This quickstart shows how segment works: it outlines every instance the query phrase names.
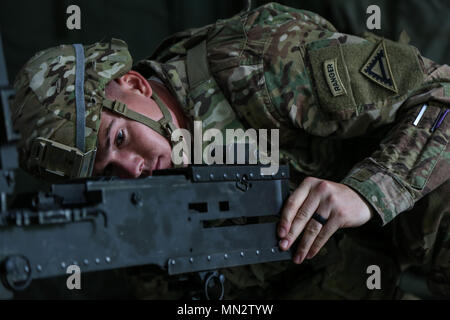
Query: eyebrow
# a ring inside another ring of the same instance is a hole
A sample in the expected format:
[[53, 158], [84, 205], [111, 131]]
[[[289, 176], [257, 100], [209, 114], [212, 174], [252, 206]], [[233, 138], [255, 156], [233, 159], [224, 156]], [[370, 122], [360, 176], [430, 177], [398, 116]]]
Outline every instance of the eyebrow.
[[109, 150], [110, 148], [111, 143], [110, 142], [110, 132], [113, 125], [116, 120], [117, 119], [113, 119], [110, 123], [107, 129], [106, 134], [107, 139], [106, 142], [106, 150]]

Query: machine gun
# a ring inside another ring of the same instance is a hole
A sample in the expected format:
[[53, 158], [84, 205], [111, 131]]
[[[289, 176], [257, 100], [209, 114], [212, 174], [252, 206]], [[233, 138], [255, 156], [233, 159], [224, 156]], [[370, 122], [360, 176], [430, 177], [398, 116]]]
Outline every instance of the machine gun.
[[[151, 177], [131, 180], [108, 178], [76, 180], [20, 194], [15, 175], [19, 172], [16, 143], [19, 137], [12, 129], [9, 101], [14, 91], [9, 87], [4, 58], [0, 55], [1, 131], [0, 158], [0, 275], [3, 286], [0, 290], [15, 292], [26, 289], [33, 279], [48, 278], [65, 275], [69, 265], [76, 265], [83, 273], [136, 266], [157, 265], [172, 275], [199, 272], [204, 282], [204, 299], [223, 298], [223, 278], [216, 270], [221, 268], [291, 259], [291, 252], [279, 252], [276, 234], [276, 225], [281, 207], [289, 192], [288, 186], [289, 172], [287, 166], [280, 166], [277, 174], [268, 176], [260, 175], [260, 165], [229, 165], [191, 166], [186, 168], [163, 170]], [[220, 286], [213, 298], [210, 288], [216, 284]]]

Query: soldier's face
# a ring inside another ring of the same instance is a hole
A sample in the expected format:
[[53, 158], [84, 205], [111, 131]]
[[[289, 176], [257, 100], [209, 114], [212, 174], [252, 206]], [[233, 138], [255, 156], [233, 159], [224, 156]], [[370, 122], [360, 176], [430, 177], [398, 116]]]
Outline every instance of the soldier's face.
[[[124, 178], [134, 178], [151, 175], [153, 170], [170, 168], [172, 164], [171, 159], [171, 146], [165, 138], [143, 124], [136, 122], [104, 109], [102, 113], [98, 139], [98, 148], [93, 175], [112, 175]], [[162, 119], [162, 114], [155, 102], [151, 97], [151, 88], [143, 84], [144, 88], [135, 82], [140, 80], [132, 77], [128, 79], [123, 77], [118, 81], [108, 85], [106, 92], [109, 99], [125, 103], [129, 109], [140, 113], [154, 120]]]

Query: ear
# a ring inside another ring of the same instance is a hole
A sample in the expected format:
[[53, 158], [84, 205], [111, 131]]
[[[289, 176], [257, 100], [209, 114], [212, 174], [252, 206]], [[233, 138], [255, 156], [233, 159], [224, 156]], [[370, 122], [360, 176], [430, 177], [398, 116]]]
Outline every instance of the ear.
[[128, 90], [133, 92], [144, 96], [150, 98], [152, 95], [152, 89], [148, 81], [139, 73], [132, 70], [116, 80], [116, 82], [123, 90], [128, 91]]

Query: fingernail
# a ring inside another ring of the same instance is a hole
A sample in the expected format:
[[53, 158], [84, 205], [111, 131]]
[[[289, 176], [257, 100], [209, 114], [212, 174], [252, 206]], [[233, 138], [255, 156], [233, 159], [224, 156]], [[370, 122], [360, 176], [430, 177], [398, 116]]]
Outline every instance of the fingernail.
[[294, 257], [294, 263], [299, 264], [301, 263], [301, 256], [297, 255]]
[[284, 249], [286, 249], [288, 245], [288, 241], [286, 240], [281, 240], [280, 242], [280, 246]]

